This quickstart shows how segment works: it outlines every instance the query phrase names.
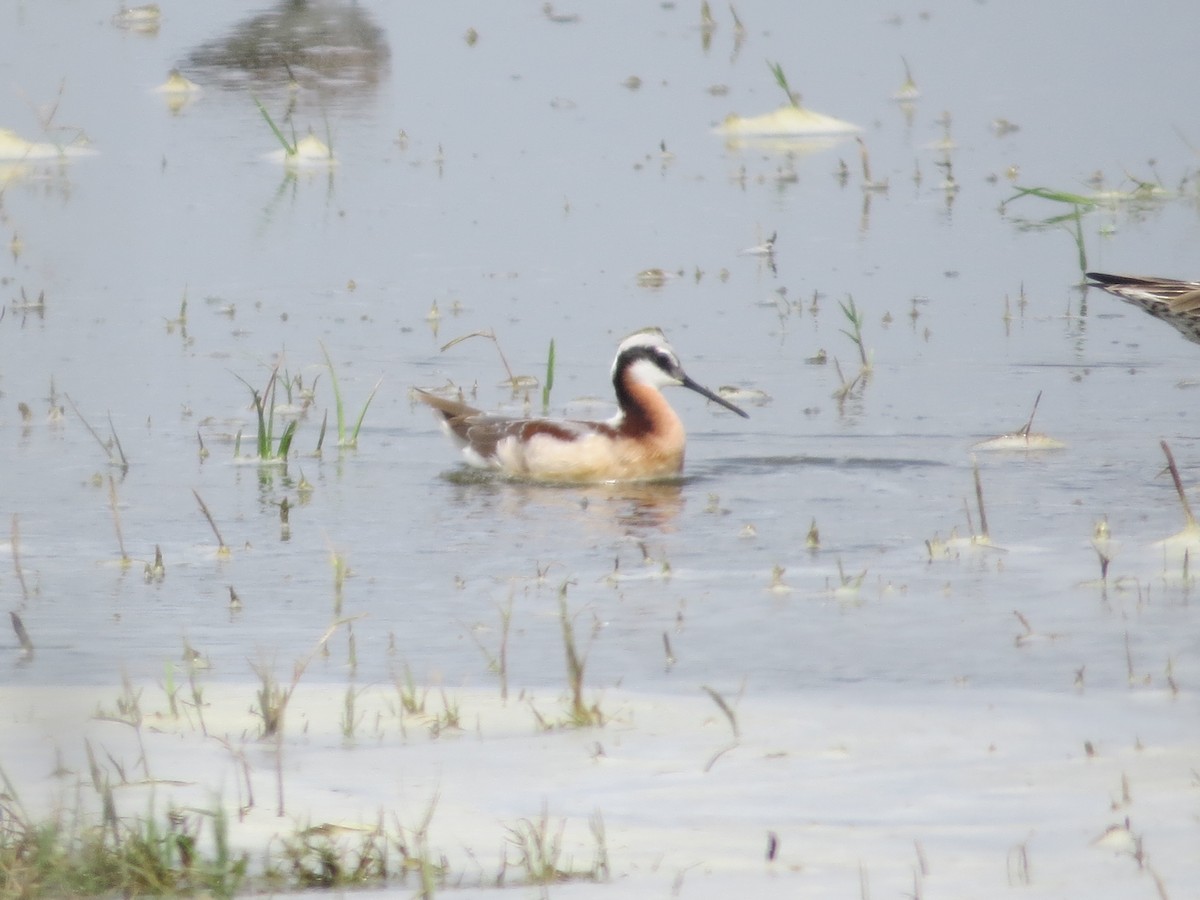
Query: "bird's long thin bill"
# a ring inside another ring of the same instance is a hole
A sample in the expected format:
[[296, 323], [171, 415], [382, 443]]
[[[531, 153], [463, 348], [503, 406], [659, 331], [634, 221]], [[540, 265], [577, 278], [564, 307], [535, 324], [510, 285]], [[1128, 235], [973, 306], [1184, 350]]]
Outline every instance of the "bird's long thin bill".
[[682, 380], [682, 385], [692, 390], [745, 418], [749, 417], [747, 413], [737, 406], [701, 385], [685, 375]]

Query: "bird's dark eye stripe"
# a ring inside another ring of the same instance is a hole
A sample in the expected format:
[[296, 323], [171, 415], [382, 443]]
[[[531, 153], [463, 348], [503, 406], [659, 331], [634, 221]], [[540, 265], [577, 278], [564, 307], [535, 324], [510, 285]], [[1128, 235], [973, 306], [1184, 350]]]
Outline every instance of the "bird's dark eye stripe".
[[623, 370], [638, 360], [643, 359], [667, 373], [673, 373], [679, 368], [679, 363], [671, 351], [656, 347], [640, 346], [630, 348], [622, 354], [617, 366], [618, 370]]

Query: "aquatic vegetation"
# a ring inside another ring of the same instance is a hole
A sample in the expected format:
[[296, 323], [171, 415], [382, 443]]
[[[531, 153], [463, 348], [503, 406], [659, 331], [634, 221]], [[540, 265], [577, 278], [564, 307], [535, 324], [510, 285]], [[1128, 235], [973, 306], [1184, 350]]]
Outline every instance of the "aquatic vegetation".
[[294, 155], [297, 151], [297, 142], [293, 126], [291, 142], [286, 138], [264, 105], [255, 96], [254, 101], [264, 119], [274, 135], [281, 145], [283, 152], [287, 155]]
[[849, 296], [846, 303], [839, 302], [842, 313], [850, 325], [850, 330], [840, 329], [841, 333], [850, 338], [858, 351], [860, 360], [860, 368], [853, 378], [847, 379], [843, 374], [839, 363], [835, 357], [834, 362], [841, 384], [833, 396], [841, 404], [850, 396], [856, 387], [864, 387], [869, 380], [872, 370], [870, 355], [866, 349], [862, 331], [864, 322], [863, 315], [856, 306], [853, 297]]
[[[337, 424], [338, 441], [337, 446], [343, 448], [357, 448], [360, 431], [368, 409], [382, 383], [382, 377], [378, 380], [365, 401], [351, 432], [347, 434], [343, 401], [335, 369], [327, 348], [321, 343], [321, 347], [329, 373], [334, 393]], [[324, 430], [324, 424], [321, 431], [323, 436]]]
[[538, 383], [536, 377], [524, 375], [518, 376], [513, 374], [496, 336], [492, 329], [476, 331], [457, 337], [441, 346], [440, 351], [444, 352], [454, 346], [474, 337], [480, 337], [490, 340], [495, 347], [507, 374], [507, 377], [503, 384], [510, 387], [514, 394], [521, 389], [537, 386]]
[[[235, 375], [250, 391], [257, 418], [257, 426], [255, 447], [257, 459], [262, 463], [286, 464], [287, 459], [299, 420], [291, 419], [284, 428], [276, 444], [274, 436], [275, 428], [276, 406], [275, 401], [279, 369], [277, 365], [272, 368], [266, 387], [261, 393], [241, 376]], [[235, 457], [240, 456], [240, 440], [241, 434], [239, 430], [235, 445]]]
[[1021, 624], [1023, 630], [1014, 637], [1014, 645], [1020, 648], [1036, 641], [1056, 641], [1063, 636], [1057, 633], [1041, 633], [1036, 631], [1026, 616], [1018, 610], [1013, 610], [1013, 614]]
[[218, 541], [218, 547], [217, 554], [218, 558], [228, 558], [231, 553], [230, 549], [225, 543], [217, 526], [213, 517], [206, 504], [197, 491], [193, 489], [193, 493], [205, 517]]
[[171, 69], [166, 80], [154, 88], [154, 92], [169, 95], [193, 95], [201, 92], [201, 87], [186, 77], [177, 69]]
[[[778, 563], [773, 566], [771, 574], [771, 580], [767, 590], [773, 594], [782, 595], [790, 594], [793, 589], [782, 579], [787, 569]], [[750, 525], [752, 536], [758, 533]]]
[[602, 726], [606, 719], [597, 701], [589, 705], [584, 699], [583, 692], [588, 652], [581, 653], [576, 640], [574, 628], [574, 617], [569, 610], [567, 602], [567, 591], [572, 582], [567, 580], [560, 585], [558, 593], [559, 615], [562, 642], [566, 660], [568, 694], [566, 719], [558, 722], [549, 721], [531, 705], [531, 709], [541, 728], [548, 729], [566, 726], [578, 728]]
[[10, 611], [10, 622], [20, 645], [22, 658], [28, 658], [33, 656], [34, 650], [34, 645], [29, 635], [19, 614], [15, 611]]
[[[547, 808], [544, 803], [538, 819], [522, 818], [514, 825], [506, 827], [506, 843], [516, 851], [516, 859], [511, 863], [524, 873], [524, 882], [542, 888], [541, 897], [547, 897], [545, 887], [552, 884], [583, 880], [588, 881], [602, 881], [608, 878], [609, 868], [603, 819], [598, 811], [593, 814], [589, 823], [596, 846], [595, 857], [592, 866], [586, 869], [573, 869], [570, 860], [563, 861], [563, 836], [567, 823], [564, 818], [552, 829]], [[505, 869], [510, 864], [506, 854]]]
[[546, 377], [543, 385], [542, 398], [542, 405], [544, 414], [549, 412], [549, 406], [550, 394], [553, 387], [555, 366], [555, 343], [552, 338], [549, 345], [546, 369]]
[[469, 633], [484, 657], [489, 671], [496, 674], [500, 683], [500, 696], [502, 700], [506, 701], [508, 697], [508, 645], [512, 622], [514, 594], [510, 591], [506, 605], [499, 608], [500, 620], [500, 643], [495, 655], [484, 645], [475, 632], [475, 629], [470, 629]]
[[[106, 813], [104, 827], [95, 827], [79, 814], [61, 813], [45, 821], [34, 822], [22, 808], [15, 788], [1, 770], [6, 797], [0, 804], [6, 826], [0, 830], [0, 871], [4, 872], [3, 896], [17, 898], [118, 895], [126, 896], [203, 894], [228, 899], [237, 893], [248, 870], [248, 854], [234, 855], [228, 843], [228, 821], [219, 803], [210, 809], [170, 809], [164, 820], [155, 814], [131, 820]], [[209, 853], [202, 849], [206, 830], [214, 850]], [[111, 798], [111, 788], [104, 786], [105, 795]]]
[[10, 547], [14, 570], [21, 589], [22, 602], [28, 602], [31, 596], [21, 563], [21, 543], [19, 514], [14, 512], [11, 519], [10, 538]]
[[[340, 826], [327, 823], [302, 828], [281, 840], [281, 860], [271, 875], [273, 880], [294, 884], [306, 890], [342, 888], [383, 884], [391, 873], [389, 848], [392, 838], [385, 831], [381, 818], [374, 828]], [[288, 870], [289, 877], [285, 877], [284, 870]]]
[[110, 437], [108, 441], [103, 440], [96, 431], [85, 418], [69, 395], [64, 393], [65, 399], [90, 434], [106, 453], [110, 465], [119, 467], [123, 474], [128, 471], [129, 464], [115, 430], [110, 412], [108, 419], [110, 430]]
[[144, 569], [144, 578], [147, 583], [157, 583], [162, 582], [165, 578], [165, 566], [160, 545], [155, 545], [155, 557], [153, 563], [146, 561]]
[[808, 137], [852, 134], [862, 130], [860, 126], [802, 107], [800, 94], [792, 89], [780, 64], [768, 62], [768, 66], [778, 86], [786, 93], [787, 103], [772, 112], [755, 116], [745, 117], [732, 113], [716, 128], [717, 132], [730, 137]]
[[1040, 390], [1035, 399], [1029, 418], [1020, 429], [978, 442], [972, 446], [971, 450], [992, 451], [1044, 451], [1065, 449], [1066, 444], [1059, 440], [1043, 434], [1036, 434], [1031, 431], [1033, 422], [1042, 394]]
[[290, 150], [278, 151], [268, 154], [267, 158], [275, 162], [279, 162], [292, 169], [331, 168], [337, 166], [338, 162], [331, 145], [323, 141], [310, 132], [296, 143]]
[[837, 561], [838, 575], [838, 583], [828, 591], [835, 599], [850, 603], [859, 601], [859, 592], [867, 574], [866, 567], [856, 575], [847, 575], [840, 557]]
[[1082, 215], [1096, 208], [1099, 203], [1097, 199], [1073, 193], [1037, 187], [1033, 188], [1024, 188], [1016, 186], [1017, 194], [1001, 203], [1001, 212], [1005, 210], [1008, 204], [1017, 199], [1028, 196], [1036, 197], [1070, 205], [1070, 211], [1064, 214], [1052, 216], [1033, 223], [1024, 223], [1026, 227], [1045, 228], [1070, 225], [1069, 229], [1076, 247], [1080, 273], [1086, 272], [1088, 268], [1086, 250], [1082, 226]]
[[843, 304], [839, 300], [839, 305], [845, 317], [851, 326], [852, 330], [840, 329], [841, 332], [852, 340], [859, 352], [862, 370], [870, 371], [871, 363], [864, 342], [862, 333], [863, 319], [862, 313], [856, 307], [852, 296], [848, 296], [847, 302]]
[[816, 520], [814, 517], [811, 522], [810, 527], [806, 535], [805, 542], [805, 546], [810, 550], [818, 550], [820, 547], [820, 535]]
[[120, 555], [120, 564], [126, 569], [132, 562], [125, 549], [120, 519], [115, 481], [110, 474], [108, 481], [109, 485], [109, 498]]
[[781, 64], [777, 62], [772, 62], [768, 61], [768, 65], [777, 84], [784, 92], [790, 105], [795, 108], [800, 108], [801, 104], [800, 94], [792, 89], [789, 84]]
[[289, 169], [328, 168], [335, 167], [338, 163], [332, 147], [332, 137], [327, 133], [327, 142], [320, 140], [310, 131], [305, 137], [297, 139], [293, 125], [291, 140], [288, 140], [265, 107], [258, 99], [253, 98], [260, 112], [281, 146], [281, 150], [267, 154], [266, 158], [274, 162], [281, 163]]
[[902, 55], [901, 60], [904, 68], [905, 78], [900, 88], [892, 94], [892, 99], [900, 103], [911, 103], [920, 97], [920, 92], [916, 84], [907, 60]]
[[714, 689], [706, 685], [702, 685], [702, 690], [713, 700], [729, 722], [735, 741], [740, 740], [741, 736], [737, 721], [736, 714], [721, 694]]
[[1089, 269], [1082, 225], [1083, 216], [1098, 209], [1125, 210], [1135, 213], [1160, 206], [1174, 195], [1155, 182], [1130, 177], [1134, 186], [1129, 190], [1098, 190], [1090, 195], [1043, 187], [1029, 187], [1015, 186], [1016, 193], [1002, 202], [1000, 209], [1002, 214], [1007, 214], [1007, 208], [1013, 201], [1027, 197], [1033, 197], [1069, 206], [1069, 211], [1037, 220], [1016, 219], [1017, 225], [1028, 230], [1065, 227], [1071, 234], [1076, 247], [1080, 272], [1085, 273]]
[[717, 705], [728, 721], [733, 733], [732, 742], [720, 748], [710, 757], [703, 769], [705, 773], [709, 772], [720, 758], [727, 753], [738, 748], [741, 743], [741, 733], [734, 710], [721, 694], [714, 689], [706, 685], [701, 685], [702, 689]]
[[951, 530], [950, 537], [944, 540], [937, 535], [924, 541], [930, 562], [936, 559], [958, 559], [961, 551], [979, 549], [1000, 551], [1004, 550], [992, 542], [989, 531], [978, 462], [972, 458], [973, 477], [975, 496], [980, 523], [979, 530], [976, 532], [969, 505], [964, 500], [964, 510], [967, 521], [968, 538], [958, 537], [957, 528]]
[[872, 178], [868, 150], [865, 141], [860, 137], [856, 137], [856, 142], [859, 148], [863, 179], [862, 189], [866, 192], [876, 192], [887, 193], [889, 186], [887, 179], [878, 182]]
[[1167, 464], [1185, 519], [1185, 526], [1181, 531], [1162, 540], [1159, 544], [1166, 550], [1182, 554], [1181, 583], [1185, 585], [1191, 584], [1193, 577], [1190, 572], [1190, 564], [1192, 555], [1200, 553], [1200, 527], [1194, 515], [1180, 476], [1173, 454], [1166, 440], [1161, 440], [1160, 445], [1167, 460]]
[[[0, 161], [31, 162], [40, 162], [49, 161], [64, 162], [74, 158], [96, 154], [95, 150], [88, 147], [81, 143], [59, 144], [50, 142], [35, 142], [27, 140], [10, 129], [0, 128]], [[80, 137], [79, 141], [86, 140]]]

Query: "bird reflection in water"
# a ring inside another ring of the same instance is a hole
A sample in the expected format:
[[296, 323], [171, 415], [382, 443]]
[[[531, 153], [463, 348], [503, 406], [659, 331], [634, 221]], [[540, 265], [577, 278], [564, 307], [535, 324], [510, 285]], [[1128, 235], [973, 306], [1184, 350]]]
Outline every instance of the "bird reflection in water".
[[562, 520], [547, 513], [557, 509], [586, 527], [617, 532], [620, 536], [635, 535], [649, 531], [670, 531], [686, 503], [684, 490], [688, 480], [678, 478], [656, 481], [590, 484], [579, 486], [551, 485], [503, 480], [461, 469], [445, 476], [459, 485], [454, 497], [454, 504], [460, 507], [476, 506], [478, 514], [494, 522], [525, 523], [532, 519], [561, 524]]
[[234, 89], [284, 88], [294, 84], [318, 92], [324, 100], [371, 94], [387, 75], [390, 52], [385, 32], [375, 23], [369, 12], [356, 4], [286, 1], [264, 11], [258, 11], [235, 25], [227, 34], [194, 48], [179, 67], [200, 81]]

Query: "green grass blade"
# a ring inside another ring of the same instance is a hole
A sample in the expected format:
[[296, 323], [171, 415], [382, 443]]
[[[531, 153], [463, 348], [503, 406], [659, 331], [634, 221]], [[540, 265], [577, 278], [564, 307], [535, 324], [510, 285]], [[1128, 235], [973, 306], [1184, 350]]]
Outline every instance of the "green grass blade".
[[1006, 204], [1016, 199], [1027, 196], [1033, 196], [1057, 202], [1072, 204], [1086, 208], [1090, 208], [1098, 204], [1094, 198], [1069, 192], [1054, 190], [1042, 187], [1025, 188], [1017, 186], [1015, 195], [1007, 200], [1002, 205]]
[[784, 72], [780, 63], [768, 61], [767, 64], [780, 88], [784, 91], [788, 99], [788, 103], [795, 107], [799, 107], [798, 96], [791, 89]]
[[324, 413], [316, 447], [315, 454], [319, 457], [322, 452], [323, 443], [327, 429], [328, 411], [327, 408]]
[[298, 424], [297, 420], [292, 419], [285, 428], [280, 438], [277, 456], [282, 459], [286, 460]]
[[556, 356], [555, 355], [555, 342], [552, 337], [549, 346], [547, 364], [546, 377], [542, 393], [543, 413], [547, 412], [549, 408], [549, 404], [550, 394], [553, 387]]
[[1078, 205], [1075, 209], [1074, 221], [1075, 227], [1073, 235], [1077, 247], [1080, 272], [1085, 274], [1088, 270], [1086, 251], [1082, 229], [1082, 219]]
[[355, 424], [351, 438], [352, 445], [356, 447], [358, 442], [358, 436], [367, 411], [377, 392], [382, 383], [382, 377], [376, 384], [369, 395], [361, 411]]
[[[265, 441], [260, 442], [260, 450], [265, 445], [265, 452], [260, 452], [260, 458], [269, 459], [273, 456], [274, 436], [274, 411], [276, 403], [276, 394], [278, 367], [274, 367], [263, 393], [265, 410]], [[266, 399], [269, 394], [269, 403]], [[260, 413], [260, 417], [264, 414]]]
[[289, 143], [276, 124], [263, 104], [255, 96], [254, 100], [260, 112], [284, 150], [286, 154], [290, 156], [295, 155], [297, 151], [296, 142]]
[[[266, 432], [264, 416], [263, 400], [256, 388], [245, 379], [235, 373], [235, 377], [244, 384], [251, 393], [256, 411], [258, 422], [256, 447], [259, 458], [266, 458]], [[238, 443], [240, 447], [240, 429]]]
[[338, 441], [339, 446], [345, 444], [345, 431], [344, 408], [339, 385], [332, 360], [323, 342], [319, 342], [330, 374], [335, 400]]

